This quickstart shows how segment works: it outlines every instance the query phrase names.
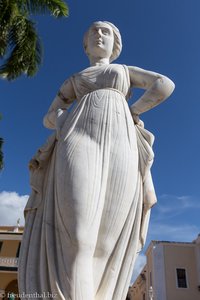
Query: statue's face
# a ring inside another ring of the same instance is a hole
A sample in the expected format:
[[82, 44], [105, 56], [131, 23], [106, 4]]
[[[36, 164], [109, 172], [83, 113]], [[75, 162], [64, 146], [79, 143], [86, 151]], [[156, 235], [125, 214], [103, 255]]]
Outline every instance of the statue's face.
[[99, 22], [92, 25], [89, 30], [88, 34], [87, 47], [87, 52], [88, 56], [91, 56], [99, 58], [110, 58], [112, 54], [114, 42], [114, 36], [112, 28], [108, 24]]

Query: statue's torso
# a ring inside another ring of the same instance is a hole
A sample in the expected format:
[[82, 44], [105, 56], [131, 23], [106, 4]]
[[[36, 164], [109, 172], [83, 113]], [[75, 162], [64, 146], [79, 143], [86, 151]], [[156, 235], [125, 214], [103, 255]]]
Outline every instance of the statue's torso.
[[94, 66], [90, 67], [72, 76], [72, 81], [76, 95], [78, 101], [85, 95], [93, 91], [100, 89], [112, 88], [117, 90], [121, 92], [126, 98], [129, 93], [130, 87], [130, 80], [127, 66], [116, 64], [108, 64], [110, 65]]

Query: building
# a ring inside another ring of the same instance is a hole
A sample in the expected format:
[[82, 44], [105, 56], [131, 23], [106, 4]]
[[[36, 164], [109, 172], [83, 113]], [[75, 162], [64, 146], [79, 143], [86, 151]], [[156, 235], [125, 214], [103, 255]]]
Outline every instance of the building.
[[200, 236], [198, 236], [196, 240], [192, 242], [178, 242], [156, 241], [151, 242], [146, 252], [147, 262], [144, 268], [131, 287], [129, 288], [128, 299], [133, 300], [145, 300], [149, 299], [158, 300], [200, 300]]
[[17, 276], [18, 266], [18, 260], [21, 242], [23, 230], [23, 227], [15, 226], [17, 227], [10, 226], [6, 227], [0, 227], [0, 299], [12, 299], [12, 294], [18, 294]]

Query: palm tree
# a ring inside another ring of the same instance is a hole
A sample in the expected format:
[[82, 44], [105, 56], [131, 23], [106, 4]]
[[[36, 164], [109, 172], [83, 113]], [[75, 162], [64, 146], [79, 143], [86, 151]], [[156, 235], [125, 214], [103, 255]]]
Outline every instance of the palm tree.
[[23, 74], [28, 76], [32, 76], [36, 73], [41, 62], [42, 54], [41, 42], [38, 36], [35, 27], [35, 23], [30, 18], [30, 14], [40, 14], [49, 13], [57, 18], [59, 17], [68, 16], [68, 7], [64, 0], [0, 0], [0, 58], [2, 58], [4, 62], [2, 66], [0, 66], [0, 76], [9, 80], [14, 79]]

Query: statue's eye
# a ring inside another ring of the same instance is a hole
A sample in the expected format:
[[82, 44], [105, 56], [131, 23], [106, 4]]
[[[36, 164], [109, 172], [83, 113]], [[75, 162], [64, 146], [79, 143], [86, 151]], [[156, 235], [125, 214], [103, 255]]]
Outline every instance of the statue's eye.
[[95, 27], [91, 29], [90, 33], [93, 35], [95, 35], [99, 33], [104, 35], [107, 36], [111, 35], [111, 31], [107, 28], [106, 28]]
[[90, 34], [92, 34], [93, 35], [97, 33], [97, 29], [96, 28], [92, 28], [94, 29], [90, 30]]
[[109, 35], [110, 33], [111, 32], [107, 29], [102, 29], [102, 33], [105, 35]]

